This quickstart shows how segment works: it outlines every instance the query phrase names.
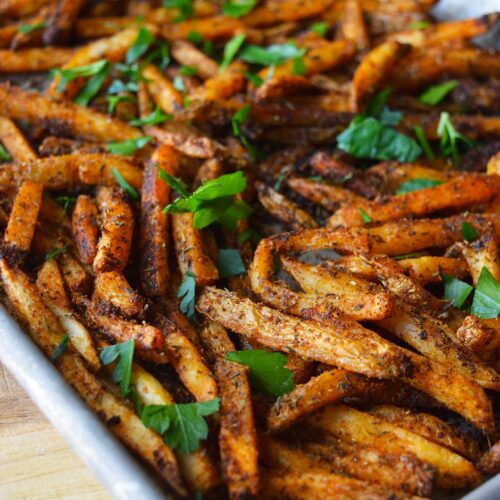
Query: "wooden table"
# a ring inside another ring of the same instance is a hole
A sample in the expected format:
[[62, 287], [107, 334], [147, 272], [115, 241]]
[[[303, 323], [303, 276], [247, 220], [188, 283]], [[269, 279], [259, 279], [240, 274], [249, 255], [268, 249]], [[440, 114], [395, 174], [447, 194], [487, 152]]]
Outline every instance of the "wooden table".
[[22, 499], [52, 499], [71, 498], [99, 500], [110, 500], [110, 496], [89, 470], [67, 444], [15, 380], [0, 363], [0, 496], [1, 500]]

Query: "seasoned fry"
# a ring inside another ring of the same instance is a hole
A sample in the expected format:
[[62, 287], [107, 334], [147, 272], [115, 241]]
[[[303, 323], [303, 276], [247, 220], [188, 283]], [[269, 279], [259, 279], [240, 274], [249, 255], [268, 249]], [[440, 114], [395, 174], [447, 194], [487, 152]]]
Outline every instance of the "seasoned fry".
[[144, 68], [143, 73], [149, 93], [160, 109], [166, 113], [173, 113], [182, 107], [182, 97], [179, 91], [176, 90], [171, 82], [162, 75], [159, 69], [152, 65], [149, 65]]
[[43, 185], [30, 181], [24, 181], [19, 190], [14, 202], [13, 206], [4, 235], [4, 242], [2, 251], [3, 257], [8, 259], [12, 263], [18, 264], [22, 262], [29, 251], [36, 227], [38, 216], [42, 201]]
[[96, 256], [99, 236], [98, 217], [97, 205], [93, 199], [85, 195], [81, 195], [77, 198], [72, 215], [72, 230], [76, 245], [78, 249], [79, 255], [82, 262], [88, 265], [92, 264]]
[[198, 87], [195, 91], [191, 93], [191, 98], [208, 101], [213, 100], [226, 99], [235, 94], [243, 88], [246, 82], [244, 75], [244, 73], [247, 69], [247, 64], [236, 62], [231, 64], [222, 72], [206, 80], [202, 86]]
[[179, 40], [172, 43], [171, 50], [172, 55], [176, 60], [185, 65], [196, 68], [196, 74], [205, 80], [216, 76], [218, 72], [218, 66], [216, 62], [190, 43], [182, 40]]
[[130, 206], [127, 202], [123, 193], [117, 188], [101, 187], [97, 194], [97, 202], [102, 219], [101, 234], [97, 247], [97, 252], [93, 262], [93, 267], [97, 272], [116, 271], [122, 271], [125, 267], [127, 263], [132, 242], [133, 228], [133, 217]]
[[85, 2], [84, 0], [59, 0], [56, 8], [42, 36], [42, 40], [45, 45], [53, 45], [67, 42], [73, 25], [79, 13], [80, 9], [84, 6]]
[[376, 417], [341, 404], [327, 407], [308, 419], [310, 424], [351, 442], [356, 442], [372, 446], [390, 453], [400, 453], [404, 450], [410, 451], [423, 461], [435, 467], [437, 472], [437, 485], [447, 489], [457, 489], [478, 483], [481, 477], [479, 473], [470, 462], [455, 453], [424, 438], [419, 435]]
[[[293, 352], [307, 359], [340, 366], [346, 369], [380, 378], [391, 377], [405, 372], [405, 357], [396, 349], [392, 349], [390, 344], [360, 326], [356, 328], [353, 324], [345, 325], [340, 318], [336, 320], [336, 330], [329, 330], [310, 320], [299, 320], [248, 300], [238, 298], [235, 294], [207, 286], [200, 296], [198, 302], [198, 310], [211, 319], [235, 331], [274, 349]], [[355, 342], [348, 342], [343, 336], [351, 334], [360, 342], [358, 347]], [[363, 355], [355, 351], [361, 350], [361, 343], [366, 351]], [[367, 350], [367, 345], [372, 345]]]
[[444, 274], [455, 277], [459, 279], [464, 279], [468, 274], [468, 268], [464, 261], [449, 257], [424, 256], [413, 258], [406, 258], [399, 261], [399, 264], [405, 274], [422, 285], [429, 283], [442, 282], [442, 274]]
[[341, 19], [340, 20], [340, 34], [343, 39], [349, 40], [355, 43], [358, 50], [363, 51], [369, 48], [370, 43], [368, 34], [363, 15], [362, 4], [361, 0], [346, 0], [344, 3], [344, 7]]
[[500, 443], [496, 442], [481, 458], [478, 464], [479, 469], [484, 473], [491, 475], [498, 474], [500, 470]]
[[490, 353], [494, 354], [500, 347], [500, 322], [498, 318], [486, 319], [480, 319], [474, 316], [467, 316], [462, 325], [456, 332], [457, 341], [462, 347], [471, 352], [482, 354]]
[[0, 117], [0, 140], [7, 149], [16, 162], [24, 162], [37, 159], [37, 156], [31, 146], [19, 130], [13, 121], [8, 118]]

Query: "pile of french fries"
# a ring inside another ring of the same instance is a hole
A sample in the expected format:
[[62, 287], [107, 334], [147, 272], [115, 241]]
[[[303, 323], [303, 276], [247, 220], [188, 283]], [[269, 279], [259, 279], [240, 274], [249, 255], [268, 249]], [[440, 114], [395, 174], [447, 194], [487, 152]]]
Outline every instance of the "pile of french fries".
[[[439, 497], [450, 490], [469, 491], [500, 470], [500, 443], [494, 417], [500, 388], [500, 56], [484, 45], [499, 15], [437, 24], [429, 16], [434, 0], [168, 0], [164, 1], [5, 0], [0, 2], [0, 277], [2, 302], [65, 378], [122, 442], [164, 481], [166, 491], [180, 497], [326, 499]], [[171, 411], [193, 412], [176, 423]], [[242, 362], [242, 352], [262, 360]], [[383, 135], [371, 144], [373, 129]]]

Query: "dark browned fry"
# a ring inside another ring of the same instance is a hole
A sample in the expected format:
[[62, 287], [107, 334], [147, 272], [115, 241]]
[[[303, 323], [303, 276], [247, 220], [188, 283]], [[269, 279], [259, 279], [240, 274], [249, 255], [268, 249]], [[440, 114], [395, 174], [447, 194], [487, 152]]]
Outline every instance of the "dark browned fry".
[[97, 205], [93, 199], [86, 195], [80, 195], [77, 199], [72, 215], [72, 229], [78, 251], [82, 262], [88, 265], [92, 265], [97, 253], [97, 246], [99, 237], [98, 214]]

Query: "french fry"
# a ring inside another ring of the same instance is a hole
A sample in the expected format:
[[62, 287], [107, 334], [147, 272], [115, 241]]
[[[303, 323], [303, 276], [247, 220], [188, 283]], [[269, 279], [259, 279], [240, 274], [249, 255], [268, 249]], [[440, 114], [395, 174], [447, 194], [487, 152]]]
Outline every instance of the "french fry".
[[4, 0], [0, 6], [0, 14], [3, 16], [10, 16], [16, 18], [21, 18], [37, 12], [39, 9], [52, 2], [52, 0]]
[[93, 199], [86, 195], [81, 195], [77, 198], [72, 215], [72, 231], [81, 261], [88, 265], [92, 264], [97, 253], [97, 249], [99, 234], [97, 205]]
[[284, 395], [275, 402], [267, 416], [267, 426], [273, 432], [278, 432], [294, 424], [300, 419], [324, 406], [341, 400], [346, 397], [350, 397], [364, 391], [366, 387], [366, 381], [363, 376], [340, 369], [332, 369], [312, 378], [306, 383], [296, 386], [294, 390]]
[[145, 301], [136, 290], [132, 288], [123, 274], [117, 271], [111, 271], [107, 272], [97, 273], [94, 285], [94, 292], [95, 296], [103, 305], [105, 304], [120, 312], [125, 318], [141, 317], [144, 315]]
[[336, 319], [334, 329], [328, 329], [310, 320], [301, 320], [253, 302], [248, 299], [241, 299], [232, 293], [207, 286], [200, 295], [197, 306], [199, 311], [211, 319], [234, 331], [273, 349], [294, 353], [309, 360], [319, 361], [378, 378], [391, 378], [405, 372], [406, 368], [406, 357], [387, 342], [352, 322], [348, 327], [344, 320]]
[[[218, 485], [220, 481], [217, 470], [205, 448], [202, 446], [195, 452], [188, 454], [177, 451], [175, 453], [181, 473], [191, 491], [206, 491]], [[131, 382], [136, 389], [139, 400], [144, 404], [151, 405], [170, 405], [175, 403], [174, 399], [167, 389], [151, 374], [139, 365], [134, 363], [132, 367]]]
[[38, 48], [29, 48], [17, 51], [5, 50], [0, 50], [0, 73], [6, 73], [41, 72], [57, 68], [67, 63], [74, 54], [74, 49], [68, 48], [61, 48], [51, 47], [42, 49]]
[[412, 453], [424, 462], [434, 466], [437, 472], [437, 485], [445, 489], [457, 489], [478, 484], [481, 479], [481, 475], [469, 461], [448, 449], [434, 443], [419, 435], [376, 417], [341, 404], [325, 408], [307, 419], [310, 424], [345, 440], [371, 446], [390, 453]]
[[[69, 350], [57, 359], [57, 365], [67, 382], [75, 388], [91, 408], [107, 422], [113, 422], [110, 428], [129, 448], [135, 451], [147, 461], [181, 495], [187, 493], [180, 477], [177, 463], [173, 453], [160, 436], [145, 427], [141, 421], [128, 406], [107, 391], [94, 375], [87, 370], [76, 354]], [[27, 324], [30, 335], [48, 356], [52, 356], [63, 337], [64, 333], [57, 319], [38, 296], [35, 287], [21, 271], [12, 269], [2, 258], [0, 262], [0, 272], [10, 300], [18, 317]]]
[[230, 495], [235, 498], [247, 492], [257, 492], [259, 484], [258, 455], [256, 433], [250, 389], [248, 379], [248, 368], [242, 365], [225, 360], [225, 355], [236, 350], [226, 331], [223, 326], [212, 321], [206, 321], [200, 331], [201, 340], [209, 358], [214, 366], [214, 370], [221, 399], [221, 430], [219, 441], [223, 471], [229, 486]]
[[45, 129], [59, 131], [63, 130], [86, 139], [106, 141], [112, 140], [121, 141], [140, 137], [140, 131], [134, 127], [85, 107], [68, 102], [59, 102], [36, 93], [24, 91], [20, 88], [5, 83], [0, 85], [0, 114], [15, 120], [24, 120], [34, 125], [42, 124]]
[[283, 74], [275, 76], [269, 77], [255, 90], [255, 99], [258, 101], [269, 99], [275, 99], [281, 97], [285, 97], [297, 94], [306, 91], [310, 91], [314, 88], [308, 80], [303, 76], [291, 74]]
[[4, 242], [2, 252], [4, 258], [17, 265], [23, 261], [29, 251], [33, 239], [42, 202], [43, 185], [30, 181], [24, 181], [17, 194], [12, 208], [4, 235]]
[[500, 444], [498, 441], [480, 458], [478, 465], [479, 469], [484, 473], [490, 475], [494, 475], [499, 473], [500, 469]]
[[[42, 39], [42, 30], [38, 29], [25, 32], [21, 29], [18, 29], [10, 41], [10, 48], [13, 50], [18, 50], [24, 48], [24, 47], [37, 46], [41, 45]], [[44, 6], [29, 18], [29, 22], [36, 26], [44, 26], [54, 11], [55, 11], [56, 5], [52, 3], [51, 4]]]
[[204, 39], [209, 40], [229, 39], [237, 32], [244, 30], [244, 24], [238, 19], [230, 18], [222, 16], [216, 16], [212, 17], [207, 17], [200, 19], [193, 19], [164, 26], [161, 33], [164, 38], [171, 41], [187, 39], [190, 32], [195, 32], [200, 33]]
[[174, 88], [173, 84], [166, 78], [162, 74], [156, 66], [149, 64], [143, 70], [143, 75], [146, 80], [146, 85], [150, 95], [163, 112], [171, 114], [179, 110], [182, 106], [182, 96], [180, 92]]
[[390, 405], [382, 405], [371, 408], [370, 413], [385, 420], [419, 435], [437, 444], [439, 444], [471, 460], [475, 461], [479, 456], [479, 448], [476, 442], [470, 438], [458, 428], [451, 426], [444, 421], [433, 415], [425, 413], [416, 413], [409, 410]]
[[456, 332], [457, 341], [462, 347], [468, 351], [483, 355], [490, 354], [495, 355], [500, 347], [500, 322], [498, 318], [486, 319], [481, 319], [474, 316], [467, 316], [462, 325]]
[[343, 39], [349, 40], [355, 43], [358, 50], [363, 51], [368, 49], [370, 45], [370, 42], [363, 15], [362, 2], [359, 0], [346, 0], [344, 3], [344, 7], [341, 19], [340, 20], [340, 34]]
[[500, 153], [496, 154], [490, 158], [487, 164], [487, 174], [491, 175], [493, 174], [500, 175]]
[[464, 261], [455, 258], [434, 256], [421, 256], [423, 257], [407, 258], [398, 261], [398, 262], [404, 273], [414, 280], [422, 285], [432, 283], [441, 282], [443, 273], [444, 274], [460, 279], [462, 279], [468, 276], [468, 268]]
[[196, 68], [197, 72], [196, 74], [205, 80], [216, 76], [218, 72], [218, 66], [216, 62], [200, 50], [190, 43], [182, 40], [177, 40], [171, 44], [171, 52], [173, 57], [182, 64]]
[[[0, 117], [0, 140], [8, 150], [10, 154], [16, 162], [24, 162], [37, 159], [37, 156], [31, 146], [12, 120], [4, 117]], [[0, 62], [2, 57], [0, 53]]]
[[382, 319], [390, 315], [393, 305], [393, 301], [387, 292], [381, 287], [357, 277], [350, 273], [346, 273], [339, 270], [327, 269], [310, 265], [288, 257], [281, 257], [283, 269], [293, 276], [307, 294], [315, 294], [319, 304], [325, 295], [334, 299], [339, 310], [357, 320], [373, 320]]
[[387, 41], [374, 48], [365, 56], [356, 70], [352, 82], [352, 88], [350, 100], [352, 112], [356, 112], [362, 110], [368, 99], [374, 95], [381, 87], [388, 71], [397, 65], [397, 61], [401, 58], [405, 51], [405, 47], [394, 41]]
[[204, 84], [197, 88], [189, 95], [193, 99], [198, 99], [202, 101], [206, 101], [221, 100], [229, 98], [243, 89], [246, 83], [244, 73], [247, 69], [247, 65], [240, 62], [234, 62], [229, 65], [222, 73], [218, 73], [214, 76], [205, 80]]
[[468, 174], [447, 183], [389, 198], [385, 203], [373, 202], [366, 202], [362, 204], [353, 203], [342, 207], [327, 221], [330, 227], [342, 226], [352, 227], [364, 225], [360, 210], [361, 209], [370, 217], [372, 223], [383, 222], [413, 216], [424, 216], [436, 211], [454, 208], [463, 208], [490, 199], [500, 188], [500, 176], [485, 176]]
[[202, 285], [213, 284], [219, 277], [218, 270], [208, 254], [201, 232], [194, 228], [193, 218], [193, 214], [189, 213], [184, 214], [172, 214], [172, 229], [173, 233], [175, 250], [179, 267], [184, 276], [189, 270], [194, 274], [197, 284]]
[[97, 202], [102, 219], [101, 236], [98, 243], [96, 256], [93, 262], [93, 267], [97, 272], [118, 271], [122, 271], [125, 267], [127, 263], [132, 242], [133, 228], [133, 216], [130, 207], [125, 198], [123, 193], [117, 188], [100, 187], [97, 196]]
[[98, 354], [90, 334], [83, 324], [79, 321], [73, 312], [70, 301], [65, 292], [63, 279], [56, 260], [45, 261], [37, 275], [36, 285], [40, 293], [46, 304], [59, 320], [64, 330], [68, 335], [72, 344], [85, 360], [90, 368], [96, 372], [100, 369], [101, 365]]
[[434, 468], [427, 464], [422, 462], [413, 455], [409, 454], [391, 454], [373, 447], [367, 447], [349, 443], [345, 441], [328, 438], [327, 443], [302, 443], [303, 450], [318, 457], [335, 471], [363, 480], [387, 485], [392, 488], [404, 491], [409, 494], [428, 496], [434, 485], [435, 473]]
[[263, 183], [258, 183], [256, 186], [258, 193], [259, 200], [266, 210], [273, 216], [289, 225], [295, 230], [318, 227], [317, 221], [305, 211], [301, 209], [293, 202], [289, 200], [278, 192]]
[[73, 25], [81, 9], [85, 5], [85, 0], [59, 0], [54, 12], [49, 20], [48, 25], [45, 29], [42, 36], [42, 40], [45, 45], [55, 45], [65, 43], [67, 42]]

